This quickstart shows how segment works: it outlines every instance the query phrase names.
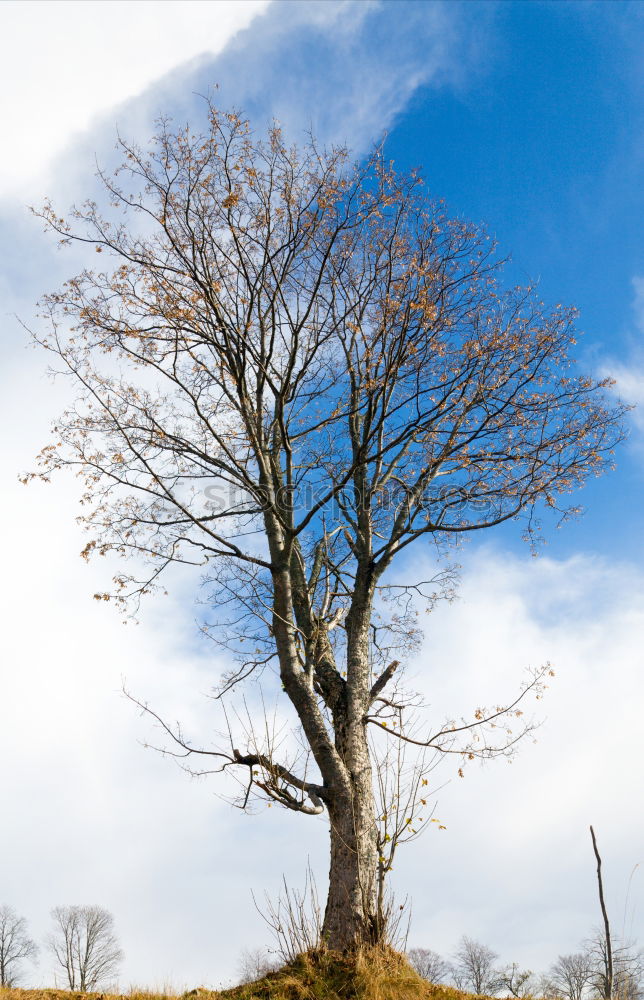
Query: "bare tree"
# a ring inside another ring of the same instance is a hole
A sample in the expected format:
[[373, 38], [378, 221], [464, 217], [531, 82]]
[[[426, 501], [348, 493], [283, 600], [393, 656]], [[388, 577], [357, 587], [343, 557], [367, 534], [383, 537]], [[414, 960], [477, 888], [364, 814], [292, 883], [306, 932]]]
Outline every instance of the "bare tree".
[[494, 964], [498, 956], [491, 948], [466, 936], [462, 936], [456, 953], [453, 965], [456, 985], [468, 987], [473, 993], [492, 995], [497, 991], [499, 983], [499, 976]]
[[640, 1000], [644, 995], [644, 952], [634, 945], [618, 945], [613, 954], [613, 983], [614, 995], [620, 1000]]
[[123, 955], [114, 932], [114, 922], [112, 914], [98, 906], [76, 906], [58, 906], [51, 911], [55, 929], [48, 941], [49, 947], [59, 967], [63, 970], [68, 988], [73, 991], [91, 992], [101, 985], [109, 983], [116, 977]]
[[585, 943], [585, 954], [590, 970], [589, 983], [592, 995], [603, 1000], [607, 997], [610, 983], [611, 996], [623, 1000], [638, 1000], [643, 991], [644, 969], [644, 953], [632, 943], [619, 943], [611, 942], [610, 964], [605, 929], [597, 928]]
[[430, 982], [435, 983], [440, 983], [445, 981], [449, 972], [449, 963], [442, 958], [438, 953], [430, 949], [420, 947], [416, 947], [409, 950], [407, 954], [410, 963], [419, 975]]
[[547, 973], [543, 973], [538, 978], [535, 993], [536, 996], [543, 998], [543, 1000], [562, 1000], [562, 996], [560, 992], [555, 986]]
[[538, 671], [507, 701], [408, 731], [405, 695], [394, 684], [417, 638], [416, 610], [451, 592], [453, 576], [443, 567], [430, 582], [409, 575], [405, 586], [390, 573], [404, 551], [424, 539], [438, 560], [447, 560], [451, 541], [516, 518], [530, 538], [538, 535], [540, 509], [563, 519], [576, 511], [567, 495], [610, 465], [612, 450], [621, 437], [621, 409], [606, 402], [601, 383], [573, 371], [574, 311], [560, 306], [547, 311], [532, 288], [502, 291], [495, 248], [482, 228], [448, 215], [425, 194], [419, 175], [399, 176], [379, 151], [352, 169], [343, 150], [288, 146], [277, 128], [258, 141], [243, 117], [208, 106], [208, 128], [202, 136], [162, 121], [154, 144], [145, 152], [121, 140], [125, 166], [118, 176], [100, 175], [116, 215], [105, 220], [94, 202], [73, 210], [69, 224], [48, 204], [40, 215], [64, 242], [81, 241], [111, 264], [104, 269], [88, 268], [43, 301], [49, 331], [36, 336], [71, 378], [78, 398], [56, 423], [53, 442], [41, 453], [40, 475], [71, 466], [85, 478], [84, 523], [91, 534], [83, 555], [135, 556], [141, 571], [119, 574], [112, 592], [94, 596], [135, 606], [173, 562], [192, 566], [205, 577], [205, 600], [213, 611], [202, 627], [236, 663], [216, 688], [223, 699], [251, 676], [270, 688], [273, 668], [299, 738], [280, 752], [269, 727], [250, 712], [228, 712], [226, 739], [204, 747], [142, 705], [163, 729], [176, 756], [208, 760], [207, 771], [238, 773], [242, 808], [257, 794], [303, 815], [328, 814], [331, 846], [330, 879], [322, 933], [331, 947], [341, 949], [383, 936], [378, 886], [380, 850], [370, 732], [463, 761], [510, 754], [531, 723], [522, 721], [520, 703], [528, 691], [538, 695], [548, 667]]
[[26, 918], [19, 917], [15, 911], [9, 905], [1, 905], [0, 910], [0, 986], [5, 987], [15, 986], [21, 976], [21, 965], [26, 960], [35, 961], [38, 953], [38, 947], [28, 934]]
[[571, 954], [560, 955], [550, 968], [546, 978], [548, 988], [543, 992], [552, 993], [566, 1000], [582, 1000], [592, 980], [593, 970], [588, 950]]
[[497, 976], [497, 990], [506, 990], [510, 996], [518, 998], [528, 997], [534, 995], [535, 987], [533, 974], [531, 970], [523, 969], [516, 963], [511, 963], [498, 971]]
[[262, 948], [254, 948], [250, 949], [244, 948], [241, 953], [238, 965], [238, 969], [241, 983], [253, 982], [262, 978], [275, 969], [278, 964], [270, 956], [266, 950]]

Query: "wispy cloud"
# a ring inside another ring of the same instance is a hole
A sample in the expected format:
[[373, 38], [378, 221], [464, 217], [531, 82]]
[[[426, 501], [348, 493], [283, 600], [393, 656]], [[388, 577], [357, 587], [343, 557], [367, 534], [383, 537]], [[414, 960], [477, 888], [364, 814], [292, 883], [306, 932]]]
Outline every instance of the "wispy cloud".
[[[179, 16], [174, 2], [154, 5], [165, 14], [165, 34], [158, 58], [145, 57], [141, 70], [130, 69], [129, 40], [107, 34], [104, 51], [114, 53], [111, 59], [102, 58], [99, 40], [82, 19], [77, 47], [83, 54], [80, 66], [65, 49], [70, 68], [57, 85], [67, 89], [54, 94], [55, 110], [38, 140], [47, 157], [58, 156], [39, 191], [70, 198], [89, 186], [96, 154], [103, 166], [112, 160], [116, 127], [129, 137], [146, 142], [160, 113], [196, 123], [204, 109], [200, 96], [217, 90], [216, 102], [244, 110], [258, 129], [276, 118], [295, 141], [310, 128], [321, 142], [346, 144], [359, 157], [389, 127], [421, 87], [464, 89], [489, 62], [493, 49], [488, 6], [441, 2], [392, 4], [373, 0], [275, 0], [267, 5], [259, 0], [249, 5], [194, 3], [197, 13], [188, 31], [174, 39], [174, 15], [181, 24], [191, 22], [182, 3]], [[32, 165], [40, 160], [32, 154], [33, 123], [44, 110], [37, 104], [42, 88], [34, 86], [14, 113], [21, 123], [19, 153], [6, 168], [15, 182], [33, 190]], [[143, 43], [150, 5], [137, 3], [130, 43], [147, 53], [152, 46]], [[95, 63], [101, 63], [106, 80], [90, 72]], [[208, 21], [217, 11], [216, 32]], [[116, 5], [97, 3], [88, 10]]]
[[267, 0], [238, 0], [233, 4], [202, 3], [197, 0], [174, 0], [153, 4], [139, 0], [95, 0], [90, 5], [67, 0], [18, 0], [3, 3], [0, 12], [0, 90], [4, 96], [0, 121], [6, 152], [0, 160], [0, 195], [22, 193], [33, 177], [46, 171], [53, 157], [64, 149], [74, 135], [83, 132], [97, 115], [137, 94], [175, 66], [199, 56], [220, 52], [237, 30], [244, 28], [266, 6]]
[[633, 307], [635, 322], [637, 328], [644, 336], [644, 276], [640, 276], [632, 278], [632, 283], [634, 291], [634, 298]]
[[[309, 126], [322, 141], [345, 143], [358, 155], [389, 126], [420, 86], [463, 87], [485, 62], [484, 48], [490, 37], [487, 13], [444, 2], [393, 4], [378, 2], [282, 2], [274, 3], [263, 18], [241, 34], [217, 62], [200, 70], [203, 83], [218, 83], [223, 103], [231, 100], [240, 105], [258, 121], [274, 115], [296, 137]], [[239, 75], [239, 64], [245, 65], [244, 73]]]

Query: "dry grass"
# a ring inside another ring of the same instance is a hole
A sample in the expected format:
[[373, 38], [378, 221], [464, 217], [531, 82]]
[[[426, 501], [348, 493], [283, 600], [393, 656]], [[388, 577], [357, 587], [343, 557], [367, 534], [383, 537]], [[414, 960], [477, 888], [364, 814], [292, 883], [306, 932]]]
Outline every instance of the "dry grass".
[[[114, 994], [98, 992], [91, 993], [73, 992], [68, 990], [54, 989], [9, 989], [0, 987], [0, 1000], [181, 1000], [184, 995], [163, 991], [152, 991], [136, 988], [129, 991], [125, 994]], [[203, 991], [205, 996], [216, 997], [217, 993], [209, 991]]]
[[388, 949], [373, 949], [351, 959], [329, 953], [314, 953], [301, 956], [293, 962], [255, 982], [220, 991], [202, 989], [192, 990], [178, 997], [136, 989], [125, 995], [71, 993], [63, 990], [36, 990], [0, 989], [0, 1000], [471, 1000], [472, 996], [448, 986], [431, 984], [421, 978], [410, 966], [403, 955]]
[[448, 987], [433, 985], [420, 978], [402, 955], [387, 949], [374, 949], [362, 953], [356, 958], [351, 959], [327, 953], [301, 956], [294, 962], [254, 983], [242, 985], [218, 994], [221, 1000], [466, 1000], [467, 995]]

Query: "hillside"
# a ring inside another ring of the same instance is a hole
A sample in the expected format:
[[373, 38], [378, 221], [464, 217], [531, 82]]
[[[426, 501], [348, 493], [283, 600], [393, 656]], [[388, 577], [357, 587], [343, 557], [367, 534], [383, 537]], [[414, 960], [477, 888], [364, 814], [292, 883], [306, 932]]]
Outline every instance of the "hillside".
[[0, 989], [0, 1000], [471, 1000], [472, 996], [448, 986], [431, 984], [419, 977], [402, 956], [394, 952], [375, 951], [366, 954], [353, 961], [342, 957], [325, 954], [318, 956], [302, 956], [294, 962], [256, 981], [220, 991], [212, 991], [201, 987], [187, 992], [180, 997], [136, 991], [125, 994], [84, 994], [58, 990]]

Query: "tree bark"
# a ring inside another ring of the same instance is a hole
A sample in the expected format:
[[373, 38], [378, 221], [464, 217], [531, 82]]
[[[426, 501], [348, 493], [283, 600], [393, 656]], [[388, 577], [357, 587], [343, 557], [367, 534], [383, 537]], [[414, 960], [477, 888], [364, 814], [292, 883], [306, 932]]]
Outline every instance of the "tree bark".
[[336, 749], [346, 769], [347, 782], [341, 793], [333, 796], [329, 805], [331, 852], [328, 896], [322, 935], [333, 950], [345, 951], [365, 943], [375, 943], [380, 937], [377, 884], [378, 852], [371, 758], [366, 732], [365, 717], [369, 707], [370, 681], [368, 632], [370, 619], [372, 592], [365, 573], [361, 581], [363, 585], [356, 588], [347, 621], [347, 670], [348, 682], [344, 697], [333, 713], [333, 722]]
[[[345, 952], [366, 943], [375, 943], [380, 937], [377, 882], [378, 853], [372, 768], [365, 720], [370, 701], [369, 630], [373, 589], [370, 571], [365, 568], [355, 592], [347, 619], [346, 684], [342, 683], [325, 631], [317, 631], [315, 674], [333, 718], [333, 738], [328, 734], [316, 703], [313, 686], [298, 666], [294, 642], [294, 618], [310, 634], [313, 621], [304, 599], [304, 580], [298, 578], [297, 559], [293, 560], [293, 541], [287, 551], [276, 525], [268, 523], [267, 528], [273, 562], [274, 634], [279, 656], [281, 679], [299, 717], [324, 781], [324, 800], [329, 814], [330, 830], [330, 857], [329, 888], [322, 932], [324, 943], [333, 950]], [[327, 673], [335, 676], [336, 683], [330, 683]]]
[[323, 925], [323, 939], [332, 950], [346, 951], [365, 943], [375, 943], [379, 936], [379, 926], [377, 904], [377, 872], [378, 858], [371, 762], [363, 723], [359, 723], [361, 732], [354, 727], [347, 727], [343, 734], [346, 739], [345, 753], [341, 753], [349, 773], [348, 787], [339, 794], [334, 795], [329, 804], [330, 836], [330, 856], [329, 889]]

